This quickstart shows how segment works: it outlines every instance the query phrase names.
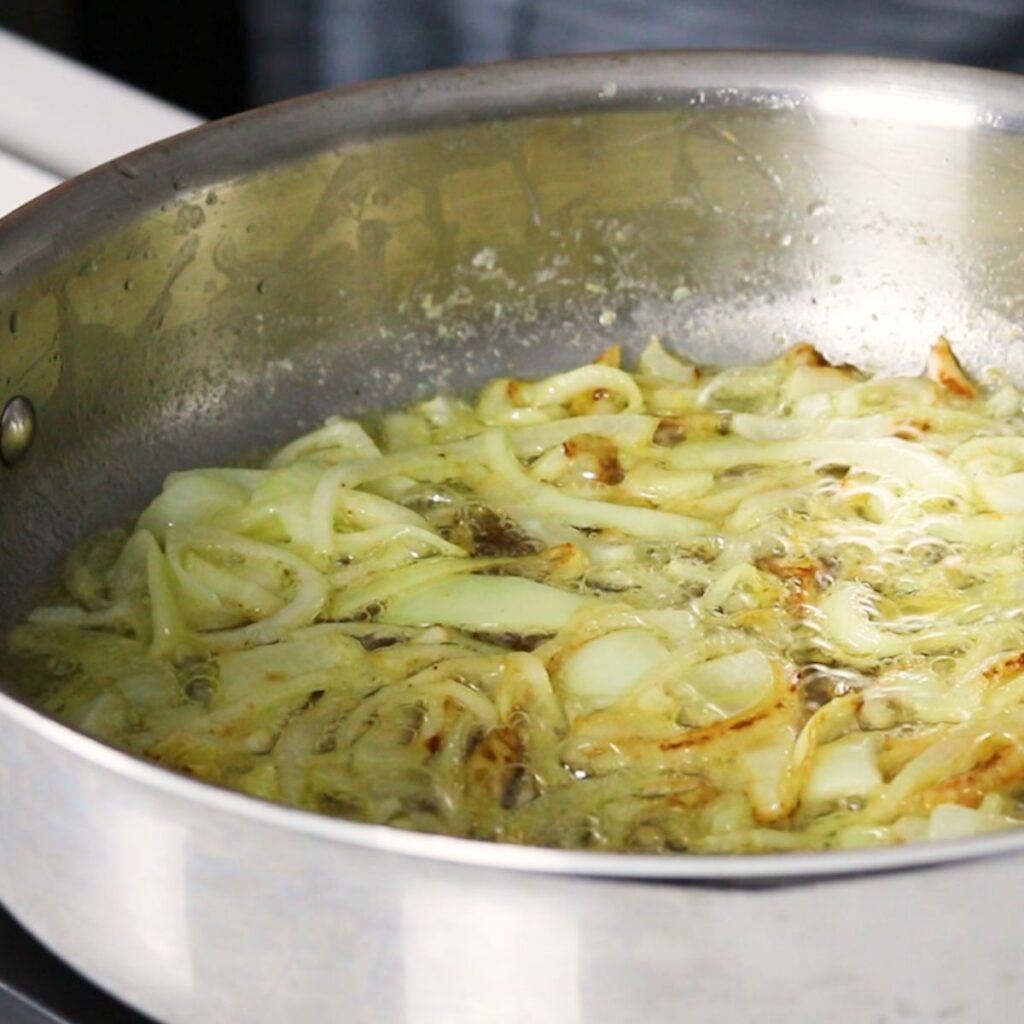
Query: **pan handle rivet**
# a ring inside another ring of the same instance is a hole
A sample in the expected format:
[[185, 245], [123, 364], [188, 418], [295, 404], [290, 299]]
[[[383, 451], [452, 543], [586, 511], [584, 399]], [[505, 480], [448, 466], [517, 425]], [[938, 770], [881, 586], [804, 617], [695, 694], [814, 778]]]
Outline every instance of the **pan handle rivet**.
[[33, 442], [35, 431], [35, 411], [30, 401], [22, 396], [14, 396], [4, 405], [0, 418], [0, 459], [6, 466], [12, 466], [27, 453]]

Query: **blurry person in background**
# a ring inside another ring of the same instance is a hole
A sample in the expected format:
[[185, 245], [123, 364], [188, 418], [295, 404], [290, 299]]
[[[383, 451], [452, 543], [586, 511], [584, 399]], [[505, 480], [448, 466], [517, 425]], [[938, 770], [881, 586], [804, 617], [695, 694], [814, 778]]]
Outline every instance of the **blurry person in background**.
[[244, 7], [250, 44], [250, 89], [252, 102], [259, 103], [339, 84], [438, 67], [531, 56], [606, 50], [685, 48], [744, 48], [824, 50], [931, 59], [1024, 72], [1024, 0], [674, 0], [289, 0], [247, 0]]
[[0, 26], [38, 41], [203, 116], [218, 117], [252, 106], [336, 85], [433, 68], [513, 58], [593, 51], [644, 49], [741, 48], [824, 50], [931, 59], [1024, 72], [1024, 0], [215, 0], [0, 0]]

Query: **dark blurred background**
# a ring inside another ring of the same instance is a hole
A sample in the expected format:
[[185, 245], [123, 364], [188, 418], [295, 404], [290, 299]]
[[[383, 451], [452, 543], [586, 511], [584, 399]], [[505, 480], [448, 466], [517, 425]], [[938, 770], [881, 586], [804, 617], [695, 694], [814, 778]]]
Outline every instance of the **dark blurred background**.
[[[249, 56], [243, 0], [165, 0], [161, 3], [147, 0], [0, 0], [0, 28], [15, 32], [206, 117], [224, 116], [250, 106]], [[8, 89], [16, 83], [3, 83]]]
[[512, 57], [593, 50], [690, 47], [756, 47], [835, 50], [936, 59], [1024, 72], [1024, 0], [159, 0], [0, 0], [0, 26], [28, 37], [206, 117], [222, 116], [251, 106], [340, 83], [428, 68]]

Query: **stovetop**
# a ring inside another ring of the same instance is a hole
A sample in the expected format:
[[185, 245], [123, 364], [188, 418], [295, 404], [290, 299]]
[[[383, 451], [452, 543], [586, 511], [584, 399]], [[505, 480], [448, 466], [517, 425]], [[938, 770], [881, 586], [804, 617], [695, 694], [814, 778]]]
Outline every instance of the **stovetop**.
[[4, 1024], [155, 1024], [150, 1019], [133, 1011], [100, 990], [64, 964], [22, 929], [9, 914], [0, 909], [0, 1021]]

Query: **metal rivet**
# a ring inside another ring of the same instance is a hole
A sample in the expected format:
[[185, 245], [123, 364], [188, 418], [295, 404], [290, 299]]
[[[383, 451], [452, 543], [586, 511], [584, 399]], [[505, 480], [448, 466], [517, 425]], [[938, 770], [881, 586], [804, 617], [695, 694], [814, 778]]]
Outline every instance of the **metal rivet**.
[[12, 466], [24, 456], [31, 447], [35, 431], [35, 411], [30, 401], [22, 396], [15, 396], [8, 401], [0, 414], [0, 459], [8, 466]]

